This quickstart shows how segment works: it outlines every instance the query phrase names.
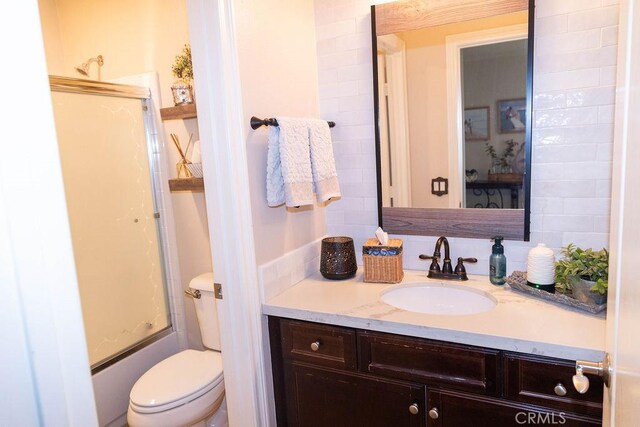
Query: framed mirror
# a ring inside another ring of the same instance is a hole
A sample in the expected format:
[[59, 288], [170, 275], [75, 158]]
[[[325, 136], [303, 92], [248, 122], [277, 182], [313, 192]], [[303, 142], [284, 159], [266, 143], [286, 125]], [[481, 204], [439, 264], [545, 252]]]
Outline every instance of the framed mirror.
[[393, 234], [486, 238], [501, 235], [510, 240], [529, 240], [530, 207], [534, 0], [409, 0], [372, 6], [372, 30], [379, 225]]

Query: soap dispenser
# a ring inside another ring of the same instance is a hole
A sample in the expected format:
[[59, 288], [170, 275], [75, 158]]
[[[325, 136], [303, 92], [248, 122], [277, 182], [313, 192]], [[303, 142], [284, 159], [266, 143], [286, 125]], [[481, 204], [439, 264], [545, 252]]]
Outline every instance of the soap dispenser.
[[495, 243], [492, 247], [492, 253], [489, 258], [490, 272], [489, 274], [491, 283], [495, 285], [504, 285], [506, 281], [506, 258], [504, 254], [504, 248], [502, 244], [504, 238], [500, 236], [497, 236], [492, 239]]

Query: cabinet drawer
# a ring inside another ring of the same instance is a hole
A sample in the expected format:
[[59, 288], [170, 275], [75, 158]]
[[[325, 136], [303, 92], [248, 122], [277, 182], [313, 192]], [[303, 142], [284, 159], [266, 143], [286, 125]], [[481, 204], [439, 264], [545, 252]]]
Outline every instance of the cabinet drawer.
[[427, 398], [428, 402], [427, 407], [427, 427], [481, 427], [510, 426], [561, 425], [565, 427], [594, 427], [602, 425], [600, 421], [586, 416], [561, 412], [521, 403], [512, 402], [507, 400], [476, 395], [453, 392], [430, 390]]
[[[602, 418], [603, 382], [600, 377], [589, 375], [590, 386], [586, 394], [579, 394], [575, 389], [572, 383], [572, 377], [575, 373], [575, 364], [570, 361], [509, 353], [505, 355], [505, 397], [521, 402], [541, 405], [563, 411], [589, 415]], [[566, 390], [566, 394], [562, 396], [556, 393], [555, 388], [559, 384]]]
[[305, 322], [282, 319], [280, 324], [283, 359], [301, 361], [323, 366], [356, 371], [356, 342], [355, 331], [351, 329]]
[[498, 379], [500, 351], [446, 343], [418, 338], [403, 337], [380, 333], [361, 331], [358, 336], [361, 371], [388, 377], [414, 381], [430, 385], [444, 386], [448, 388], [498, 395], [500, 382]]

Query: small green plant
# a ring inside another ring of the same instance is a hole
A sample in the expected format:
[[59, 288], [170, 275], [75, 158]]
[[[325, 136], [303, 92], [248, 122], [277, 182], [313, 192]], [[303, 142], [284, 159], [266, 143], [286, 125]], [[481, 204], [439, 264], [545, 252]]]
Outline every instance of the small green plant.
[[590, 248], [585, 250], [575, 246], [574, 244], [570, 244], [563, 249], [562, 254], [564, 258], [557, 262], [555, 272], [556, 290], [562, 293], [566, 293], [571, 290], [573, 283], [580, 278], [595, 282], [591, 289], [592, 292], [597, 292], [602, 295], [606, 294], [608, 287], [608, 269], [609, 253], [605, 248], [595, 251]]
[[485, 142], [485, 151], [487, 155], [491, 158], [492, 162], [492, 164], [497, 164], [498, 162], [497, 154], [495, 148], [489, 142]]
[[175, 77], [176, 77], [180, 80], [189, 83], [193, 78], [193, 70], [191, 53], [191, 49], [189, 44], [185, 44], [181, 55], [176, 55], [174, 63], [172, 66], [172, 71]]
[[485, 153], [491, 158], [492, 164], [506, 170], [510, 168], [512, 161], [515, 156], [515, 148], [520, 144], [512, 139], [504, 142], [505, 147], [502, 153], [499, 158], [495, 147], [488, 142], [485, 143]]

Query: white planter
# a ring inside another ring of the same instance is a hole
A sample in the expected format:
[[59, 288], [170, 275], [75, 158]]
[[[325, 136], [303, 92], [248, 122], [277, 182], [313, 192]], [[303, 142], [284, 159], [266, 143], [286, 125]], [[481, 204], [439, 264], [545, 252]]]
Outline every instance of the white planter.
[[191, 104], [194, 102], [194, 98], [193, 89], [192, 85], [180, 82], [176, 82], [171, 88], [175, 106], [182, 105]]

